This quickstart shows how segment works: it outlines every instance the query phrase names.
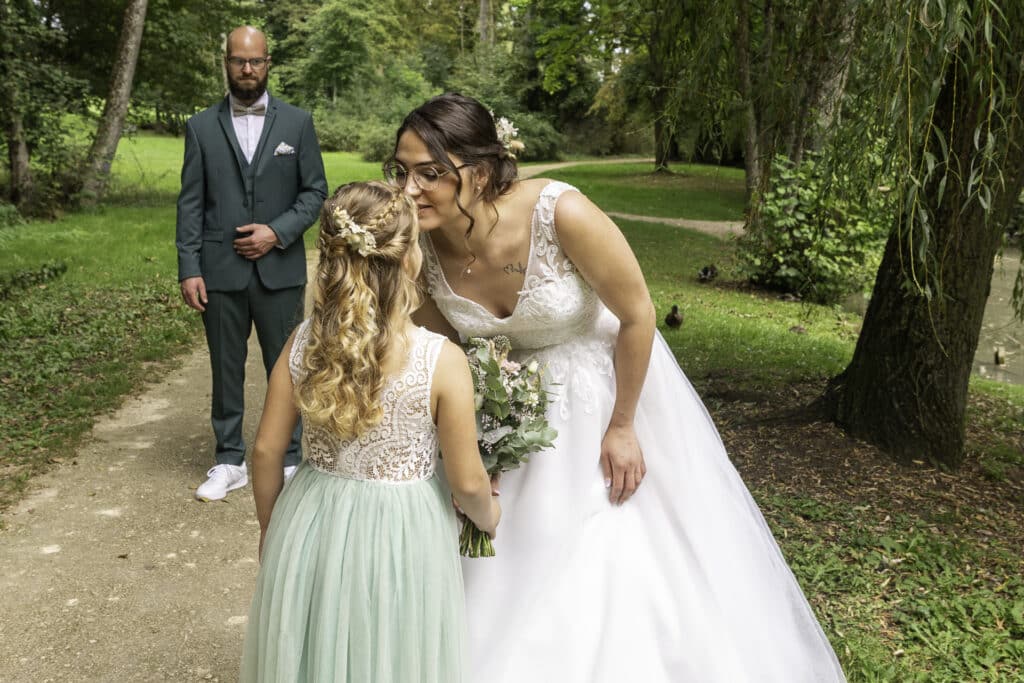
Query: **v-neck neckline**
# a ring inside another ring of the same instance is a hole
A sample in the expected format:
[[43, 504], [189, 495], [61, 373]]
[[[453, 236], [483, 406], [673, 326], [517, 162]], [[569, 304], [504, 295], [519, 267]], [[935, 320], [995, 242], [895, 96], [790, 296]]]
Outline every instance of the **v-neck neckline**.
[[531, 271], [535, 257], [535, 236], [540, 204], [546, 190], [550, 183], [541, 190], [531, 214], [528, 261], [524, 275], [523, 288], [519, 290], [516, 302], [512, 310], [507, 316], [501, 317], [479, 302], [456, 292], [450, 284], [445, 273], [432, 240], [430, 233], [426, 233], [426, 240], [429, 247], [435, 264], [439, 272], [441, 281], [449, 293], [456, 298], [475, 306], [487, 314], [493, 320], [497, 322], [505, 322], [513, 318], [518, 310], [527, 290], [526, 279]]

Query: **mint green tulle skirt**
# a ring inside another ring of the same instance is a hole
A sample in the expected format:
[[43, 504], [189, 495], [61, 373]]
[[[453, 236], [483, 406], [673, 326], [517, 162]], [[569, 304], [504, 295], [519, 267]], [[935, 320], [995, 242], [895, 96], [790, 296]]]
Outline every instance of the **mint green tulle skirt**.
[[454, 514], [449, 493], [438, 477], [407, 483], [347, 479], [322, 473], [304, 463], [285, 487], [274, 508], [250, 612], [239, 680], [249, 682], [384, 682], [451, 683], [461, 681], [465, 654], [465, 607]]

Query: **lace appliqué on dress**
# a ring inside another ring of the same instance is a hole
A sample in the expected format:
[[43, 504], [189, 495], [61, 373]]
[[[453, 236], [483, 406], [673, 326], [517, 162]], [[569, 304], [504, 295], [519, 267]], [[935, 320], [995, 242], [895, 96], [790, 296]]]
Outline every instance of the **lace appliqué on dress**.
[[613, 360], [614, 344], [612, 340], [588, 338], [562, 345], [555, 349], [549, 348], [523, 354], [519, 360], [524, 365], [535, 359], [544, 370], [547, 384], [561, 418], [567, 420], [571, 417], [572, 406], [581, 407], [584, 413], [593, 414], [598, 403], [597, 387], [593, 379], [594, 368], [601, 375], [614, 378], [615, 372]]
[[[435, 471], [438, 440], [430, 409], [430, 393], [433, 373], [444, 339], [440, 336], [419, 328], [413, 337], [409, 360], [401, 372], [386, 383], [381, 398], [383, 417], [379, 424], [355, 439], [341, 439], [325, 429], [305, 422], [303, 438], [304, 457], [314, 467], [327, 473], [353, 479], [401, 482], [417, 481], [431, 477]], [[289, 361], [293, 381], [297, 381], [302, 371], [301, 355], [308, 338], [308, 320], [299, 329]]]
[[446, 280], [428, 235], [424, 233], [420, 237], [424, 255], [424, 274], [427, 291], [462, 338], [504, 335], [510, 339], [515, 359], [537, 358], [546, 367], [555, 396], [573, 396], [573, 401], [556, 401], [562, 417], [568, 417], [571, 404], [591, 413], [595, 409], [594, 389], [586, 372], [579, 370], [581, 363], [596, 366], [601, 374], [614, 375], [612, 359], [617, 322], [562, 249], [555, 225], [555, 208], [561, 194], [576, 188], [555, 180], [542, 189], [532, 216], [530, 258], [519, 299], [511, 315], [505, 318], [497, 318], [480, 304], [456, 294]]

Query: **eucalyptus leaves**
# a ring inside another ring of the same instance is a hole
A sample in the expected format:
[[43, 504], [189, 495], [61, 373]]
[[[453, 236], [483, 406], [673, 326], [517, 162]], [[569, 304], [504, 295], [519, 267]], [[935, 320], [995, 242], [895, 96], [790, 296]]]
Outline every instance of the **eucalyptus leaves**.
[[[512, 346], [507, 337], [498, 336], [491, 339], [471, 338], [467, 341], [467, 354], [474, 382], [474, 398], [477, 411], [477, 427], [478, 443], [485, 468], [492, 475], [518, 468], [531, 454], [551, 446], [558, 433], [549, 425], [545, 416], [549, 396], [544, 387], [543, 372], [535, 360], [524, 366], [507, 358]], [[489, 537], [467, 519], [460, 534], [460, 552], [467, 557], [489, 557], [494, 555], [494, 548]]]

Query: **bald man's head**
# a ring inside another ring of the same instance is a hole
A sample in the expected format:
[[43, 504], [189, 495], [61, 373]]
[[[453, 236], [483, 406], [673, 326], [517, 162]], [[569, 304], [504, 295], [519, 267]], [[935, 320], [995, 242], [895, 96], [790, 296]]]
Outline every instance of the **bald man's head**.
[[225, 64], [228, 77], [229, 88], [233, 96], [242, 103], [249, 104], [260, 98], [266, 90], [270, 64], [270, 57], [267, 52], [267, 43], [264, 33], [252, 26], [242, 26], [231, 31], [228, 35], [226, 43]]
[[267, 57], [267, 44], [265, 34], [260, 30], [252, 26], [245, 25], [235, 28], [228, 34], [226, 44], [226, 56], [230, 57], [239, 51], [244, 51], [248, 52], [253, 51], [259, 52], [259, 56]]

